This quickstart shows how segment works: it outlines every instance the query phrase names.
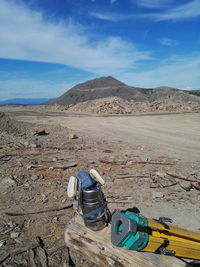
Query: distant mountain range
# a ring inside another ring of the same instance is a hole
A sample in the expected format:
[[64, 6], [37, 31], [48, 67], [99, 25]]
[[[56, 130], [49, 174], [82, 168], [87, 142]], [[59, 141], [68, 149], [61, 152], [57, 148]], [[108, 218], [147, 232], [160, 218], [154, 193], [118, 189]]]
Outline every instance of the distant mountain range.
[[50, 101], [46, 104], [50, 105], [55, 104], [65, 105], [76, 104], [80, 102], [113, 96], [119, 97], [123, 99], [128, 101], [139, 102], [150, 101], [148, 102], [159, 101], [169, 102], [186, 101], [191, 101], [200, 102], [200, 90], [188, 91], [169, 87], [165, 86], [161, 86], [156, 88], [150, 88], [148, 89], [129, 86], [122, 82], [110, 76], [108, 76], [87, 81], [83, 83], [78, 84], [56, 99]]
[[110, 76], [90, 80], [83, 83], [78, 84], [67, 91], [64, 94], [57, 98], [40, 98], [30, 99], [18, 98], [5, 100], [0, 102], [0, 106], [7, 105], [37, 105], [46, 104], [51, 105], [55, 104], [66, 105], [73, 105], [81, 102], [114, 96], [119, 97], [127, 101], [140, 102], [149, 101], [147, 102], [159, 101], [168, 102], [187, 101], [191, 101], [200, 102], [200, 90], [193, 90], [189, 91], [165, 86], [162, 86], [154, 88], [142, 88], [130, 86]]
[[2, 101], [0, 101], [0, 106], [7, 105], [37, 105], [44, 104], [49, 101], [54, 99], [52, 98], [42, 98], [28, 99], [20, 98], [16, 98], [14, 99], [10, 99]]

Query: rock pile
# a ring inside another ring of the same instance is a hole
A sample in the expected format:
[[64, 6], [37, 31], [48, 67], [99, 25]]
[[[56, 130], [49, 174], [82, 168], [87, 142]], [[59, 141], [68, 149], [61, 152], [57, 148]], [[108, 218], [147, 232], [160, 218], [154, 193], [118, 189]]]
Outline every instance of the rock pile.
[[117, 97], [102, 98], [104, 99], [92, 100], [88, 101], [71, 106], [66, 107], [67, 110], [71, 112], [83, 112], [87, 113], [106, 114], [133, 114], [143, 113], [166, 112], [200, 112], [200, 103], [196, 102], [176, 102], [172, 103], [158, 102], [129, 102]]

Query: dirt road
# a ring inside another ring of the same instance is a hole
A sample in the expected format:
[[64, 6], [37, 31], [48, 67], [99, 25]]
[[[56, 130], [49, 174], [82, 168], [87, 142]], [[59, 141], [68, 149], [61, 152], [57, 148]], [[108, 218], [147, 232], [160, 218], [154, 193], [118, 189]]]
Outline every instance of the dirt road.
[[98, 117], [83, 115], [79, 116], [63, 112], [49, 113], [38, 113], [34, 111], [29, 112], [24, 110], [12, 113], [10, 109], [9, 113], [15, 116], [15, 119], [22, 121], [52, 125], [60, 125], [74, 130], [83, 132], [88, 135], [105, 138], [108, 140], [120, 141], [131, 144], [131, 145], [148, 147], [151, 149], [151, 153], [189, 161], [200, 160], [200, 113], [154, 115], [132, 116], [120, 116]]

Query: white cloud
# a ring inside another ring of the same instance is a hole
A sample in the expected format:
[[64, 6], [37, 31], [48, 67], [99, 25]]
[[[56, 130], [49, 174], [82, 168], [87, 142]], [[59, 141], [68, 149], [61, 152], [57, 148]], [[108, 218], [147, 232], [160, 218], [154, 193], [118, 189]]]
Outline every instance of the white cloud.
[[110, 12], [106, 13], [108, 12], [90, 12], [89, 15], [95, 17], [95, 18], [107, 21], [116, 22], [128, 20], [132, 19], [136, 19], [141, 18], [141, 15], [133, 14], [125, 14]]
[[173, 39], [167, 38], [162, 38], [158, 40], [159, 43], [164, 46], [175, 46], [179, 44], [179, 42]]
[[[145, 19], [143, 20], [149, 19], [157, 21], [176, 20], [176, 21], [180, 20], [191, 19], [195, 18], [200, 17], [200, 0], [194, 0], [184, 4], [175, 7], [167, 8], [166, 9], [167, 0], [163, 2], [161, 1], [154, 0], [153, 2], [145, 0], [143, 1], [138, 0], [138, 5], [143, 6], [147, 8], [159, 8], [165, 8], [166, 11], [151, 13], [128, 13], [130, 14], [113, 13], [91, 12], [91, 15], [97, 18], [104, 20], [115, 22], [130, 20]], [[160, 5], [156, 5], [156, 3], [160, 3]]]
[[[166, 60], [160, 65], [156, 67], [152, 67], [151, 70], [137, 72], [135, 69], [130, 72], [126, 71], [114, 76], [124, 82], [130, 85], [140, 87], [149, 88], [158, 86], [165, 85], [178, 88], [187, 89], [200, 89], [200, 78], [199, 74], [200, 64], [200, 54], [194, 54], [183, 57], [185, 56], [179, 57], [175, 56], [170, 58]], [[4, 72], [4, 80], [0, 80], [0, 100], [4, 100], [14, 98], [38, 98], [55, 97], [59, 96], [65, 92], [73, 86], [78, 82], [83, 82], [82, 78], [73, 82], [61, 82], [45, 81], [34, 79], [28, 77], [24, 77], [20, 78], [14, 73], [8, 73], [7, 76]], [[96, 78], [91, 76], [87, 78], [89, 79]], [[49, 75], [54, 75], [50, 71]]]
[[116, 37], [101, 38], [101, 41], [92, 42], [92, 36], [80, 25], [62, 21], [56, 24], [44, 20], [41, 13], [31, 11], [24, 6], [15, 4], [15, 2], [2, 0], [0, 2], [0, 30], [1, 34], [0, 53], [0, 57], [5, 58], [26, 60], [59, 63], [85, 70], [99, 75], [114, 74], [118, 73], [123, 69], [135, 65], [137, 61], [150, 59], [148, 52], [138, 50], [133, 44]]
[[116, 16], [111, 13], [107, 13], [95, 12], [90, 12], [89, 15], [98, 19], [104, 20], [107, 21], [115, 22], [119, 21], [119, 17], [117, 14]]
[[[168, 7], [174, 0], [136, 0], [137, 5], [147, 8], [155, 9], [157, 8], [159, 9]], [[134, 1], [135, 3], [135, 0]]]
[[153, 17], [158, 20], [175, 20], [188, 19], [198, 17], [200, 16], [200, 1], [198, 0], [192, 0], [194, 1], [189, 1], [189, 2], [179, 6], [169, 9], [165, 12], [156, 14], [152, 14]]
[[161, 65], [152, 68], [151, 70], [132, 73], [123, 73], [120, 77], [122, 80], [134, 86], [143, 87], [149, 88], [158, 86], [165, 85], [178, 88], [186, 89], [190, 88], [191, 89], [200, 89], [200, 78], [199, 74], [200, 64], [200, 54], [195, 54], [179, 57], [174, 56], [167, 60]]

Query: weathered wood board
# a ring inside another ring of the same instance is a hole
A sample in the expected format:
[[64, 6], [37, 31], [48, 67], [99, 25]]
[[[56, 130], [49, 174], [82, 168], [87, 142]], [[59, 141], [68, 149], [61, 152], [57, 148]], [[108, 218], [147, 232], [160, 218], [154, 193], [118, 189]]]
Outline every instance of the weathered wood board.
[[110, 240], [111, 227], [110, 225], [101, 231], [95, 232], [85, 227], [82, 219], [78, 217], [74, 217], [71, 222], [67, 227], [65, 234], [65, 242], [67, 246], [83, 256], [86, 259], [100, 266], [114, 266], [121, 267], [125, 266], [138, 267], [150, 267], [154, 266], [165, 267], [182, 267], [187, 265], [184, 262], [174, 257], [154, 254], [145, 252], [139, 252], [127, 250], [113, 246]]

